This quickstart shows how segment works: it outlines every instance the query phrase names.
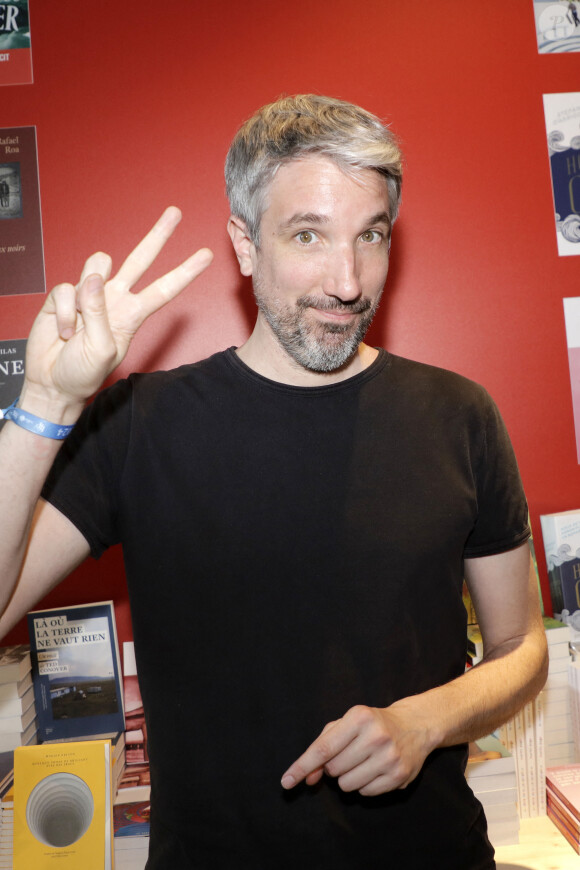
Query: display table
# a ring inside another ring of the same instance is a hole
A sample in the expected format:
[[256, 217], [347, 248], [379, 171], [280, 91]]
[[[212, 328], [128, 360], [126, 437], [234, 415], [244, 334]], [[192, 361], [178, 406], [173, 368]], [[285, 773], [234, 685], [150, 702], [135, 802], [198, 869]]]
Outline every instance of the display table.
[[552, 822], [546, 816], [537, 818], [521, 820], [520, 825], [520, 843], [516, 845], [497, 847], [496, 852], [497, 870], [508, 870], [508, 868], [526, 868], [526, 870], [580, 870], [580, 857], [559, 832]]

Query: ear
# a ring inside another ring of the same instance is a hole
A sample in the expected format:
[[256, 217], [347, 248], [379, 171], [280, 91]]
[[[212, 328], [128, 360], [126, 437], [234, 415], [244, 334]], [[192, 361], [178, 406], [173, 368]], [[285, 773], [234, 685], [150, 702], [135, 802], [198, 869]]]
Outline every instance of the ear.
[[231, 215], [228, 221], [227, 228], [229, 234], [238, 260], [241, 274], [245, 276], [251, 276], [253, 272], [252, 260], [252, 256], [255, 250], [249, 235], [247, 227], [244, 221], [232, 215]]

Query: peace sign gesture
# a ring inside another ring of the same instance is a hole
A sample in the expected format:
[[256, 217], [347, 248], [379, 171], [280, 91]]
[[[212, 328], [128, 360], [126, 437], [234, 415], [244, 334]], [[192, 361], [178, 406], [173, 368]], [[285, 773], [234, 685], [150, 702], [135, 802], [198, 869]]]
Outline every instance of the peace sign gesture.
[[25, 376], [21, 405], [34, 413], [37, 408], [59, 405], [63, 408], [82, 405], [100, 386], [109, 373], [123, 360], [134, 335], [147, 318], [174, 298], [211, 263], [214, 254], [208, 249], [201, 249], [178, 266], [136, 294], [131, 290], [155, 260], [181, 219], [180, 209], [169, 207], [145, 237], [128, 256], [116, 274], [111, 278], [112, 261], [109, 256], [101, 252], [94, 254], [86, 261], [78, 285], [60, 283], [49, 294], [34, 324], [28, 341]]

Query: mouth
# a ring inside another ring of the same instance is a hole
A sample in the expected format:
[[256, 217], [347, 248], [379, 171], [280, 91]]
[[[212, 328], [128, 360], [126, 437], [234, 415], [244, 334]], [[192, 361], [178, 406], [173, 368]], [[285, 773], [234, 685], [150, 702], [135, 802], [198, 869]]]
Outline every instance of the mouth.
[[312, 305], [312, 310], [324, 321], [332, 323], [347, 323], [356, 317], [359, 312], [352, 310], [337, 310], [322, 308], [318, 308]]

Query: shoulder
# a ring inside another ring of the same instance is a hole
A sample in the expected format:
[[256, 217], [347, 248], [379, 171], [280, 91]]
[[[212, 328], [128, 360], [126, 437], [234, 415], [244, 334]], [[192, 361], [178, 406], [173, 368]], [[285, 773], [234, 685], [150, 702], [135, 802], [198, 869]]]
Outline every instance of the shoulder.
[[403, 393], [413, 401], [420, 402], [423, 408], [438, 408], [449, 413], [459, 413], [463, 411], [469, 411], [487, 414], [496, 410], [495, 403], [486, 388], [480, 384], [458, 373], [439, 367], [395, 355], [390, 354], [385, 372], [392, 389], [399, 393]]
[[109, 386], [98, 395], [96, 401], [100, 405], [118, 409], [123, 405], [148, 405], [163, 398], [178, 400], [183, 392], [199, 389], [214, 387], [219, 380], [226, 381], [231, 365], [227, 362], [231, 351], [221, 351], [203, 360], [183, 365], [173, 369], [148, 372], [135, 372]]

